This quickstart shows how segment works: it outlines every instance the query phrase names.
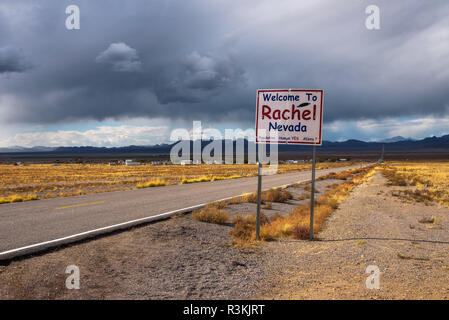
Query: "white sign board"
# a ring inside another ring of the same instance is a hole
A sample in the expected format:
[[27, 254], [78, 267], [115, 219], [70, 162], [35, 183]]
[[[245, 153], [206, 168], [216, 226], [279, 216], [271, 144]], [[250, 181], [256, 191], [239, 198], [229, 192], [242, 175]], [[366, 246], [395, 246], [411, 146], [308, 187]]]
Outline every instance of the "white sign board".
[[[322, 145], [322, 127], [324, 91], [321, 89], [260, 89], [257, 93], [256, 128], [256, 143], [285, 143], [289, 144]], [[273, 136], [278, 137], [273, 140]]]

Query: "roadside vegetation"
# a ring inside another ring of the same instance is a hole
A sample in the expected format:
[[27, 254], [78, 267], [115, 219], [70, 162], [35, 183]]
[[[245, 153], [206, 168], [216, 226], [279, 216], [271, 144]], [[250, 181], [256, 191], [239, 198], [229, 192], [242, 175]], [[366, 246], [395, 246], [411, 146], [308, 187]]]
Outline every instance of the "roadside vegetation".
[[383, 166], [382, 173], [388, 180], [388, 185], [400, 187], [414, 187], [412, 188], [401, 188], [392, 191], [392, 195], [406, 201], [412, 201], [421, 202], [427, 205], [435, 203], [449, 208], [449, 162], [433, 162], [429, 163], [417, 162], [393, 162]]
[[[0, 197], [4, 202], [21, 201], [16, 199], [28, 199], [30, 194], [40, 199], [71, 196], [104, 192], [126, 190], [184, 183], [190, 183], [232, 179], [243, 177], [257, 176], [257, 165], [240, 164], [206, 165], [157, 165], [143, 164], [139, 166], [134, 166], [99, 164], [71, 164], [57, 163], [57, 165], [49, 164], [24, 164], [20, 165], [0, 164]], [[279, 164], [277, 173], [282, 173], [307, 170], [311, 167], [311, 163], [300, 163], [296, 164]], [[339, 162], [335, 163], [317, 163], [317, 169], [333, 168], [350, 165], [350, 162]]]
[[38, 199], [36, 195], [32, 194], [29, 194], [24, 196], [18, 195], [14, 195], [7, 197], [0, 197], [0, 204], [7, 203], [22, 202], [36, 200]]
[[224, 224], [228, 222], [230, 218], [228, 213], [223, 209], [223, 205], [219, 203], [213, 203], [206, 205], [203, 209], [193, 212], [192, 216], [195, 220], [203, 222], [220, 224]]
[[[261, 203], [264, 204], [268, 202], [277, 202], [282, 203], [287, 201], [293, 198], [292, 194], [289, 191], [283, 190], [280, 188], [273, 188], [271, 189], [266, 191], [262, 191], [261, 194]], [[242, 202], [257, 203], [257, 194], [255, 191], [254, 193], [244, 194], [242, 197]]]
[[157, 180], [153, 180], [146, 182], [142, 183], [138, 183], [136, 186], [137, 189], [152, 187], [165, 186], [165, 184], [166, 184], [164, 180], [156, 179]]
[[[223, 180], [227, 180], [232, 179], [241, 178], [244, 176], [240, 175], [233, 175], [229, 176], [203, 176], [196, 178], [189, 179], [184, 177], [181, 181], [181, 184], [185, 184], [201, 182], [205, 182]], [[250, 176], [252, 175], [247, 175]]]
[[[260, 237], [262, 241], [266, 241], [285, 238], [296, 239], [307, 239], [310, 231], [310, 205], [299, 205], [294, 211], [289, 214], [284, 216], [276, 215], [269, 219], [263, 215], [261, 219]], [[325, 192], [316, 200], [314, 215], [314, 233], [319, 232], [323, 227], [326, 220], [333, 212], [349, 195], [354, 188], [371, 178], [376, 171], [375, 167], [360, 168], [362, 169], [351, 170], [344, 183], [337, 185], [332, 185], [332, 189]], [[238, 246], [245, 246], [250, 244], [255, 241], [256, 214], [252, 214], [243, 217], [238, 215], [234, 218], [234, 230], [230, 233], [234, 239], [234, 243]]]

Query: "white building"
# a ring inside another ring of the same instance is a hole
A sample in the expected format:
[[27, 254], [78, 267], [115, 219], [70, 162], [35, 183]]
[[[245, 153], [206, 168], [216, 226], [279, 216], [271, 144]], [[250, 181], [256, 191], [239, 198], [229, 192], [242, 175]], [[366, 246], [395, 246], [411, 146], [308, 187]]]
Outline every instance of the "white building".
[[125, 165], [130, 166], [139, 166], [140, 164], [140, 162], [134, 162], [133, 160], [129, 159], [127, 160], [125, 160]]
[[181, 160], [180, 163], [182, 165], [192, 165], [192, 160]]

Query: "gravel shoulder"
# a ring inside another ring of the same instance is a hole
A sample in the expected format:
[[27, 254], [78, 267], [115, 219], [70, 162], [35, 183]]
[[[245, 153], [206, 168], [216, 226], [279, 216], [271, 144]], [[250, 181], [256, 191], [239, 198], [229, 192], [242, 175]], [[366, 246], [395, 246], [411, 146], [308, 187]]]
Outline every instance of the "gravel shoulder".
[[[385, 178], [378, 172], [371, 182], [363, 184], [355, 189], [351, 195], [333, 214], [328, 220], [325, 229], [318, 235], [319, 241], [275, 242], [266, 244], [267, 257], [272, 266], [266, 286], [258, 297], [273, 299], [449, 299], [449, 293], [449, 220], [449, 210], [417, 203], [405, 203], [389, 194], [396, 187], [387, 187]], [[376, 265], [380, 271], [380, 289], [366, 289], [367, 274], [365, 269], [370, 265]], [[435, 216], [439, 224], [424, 224], [419, 222], [422, 218]]]
[[[189, 216], [181, 216], [91, 241], [68, 247], [39, 256], [35, 256], [22, 260], [12, 261], [9, 265], [0, 267], [0, 299], [7, 299], [234, 299], [245, 299], [253, 297], [259, 289], [252, 284], [260, 283], [265, 276], [259, 272], [258, 266], [264, 258], [260, 251], [237, 249], [230, 246], [229, 238], [230, 226], [226, 226], [197, 222]], [[80, 290], [68, 290], [65, 286], [65, 270], [68, 265], [77, 265], [80, 270]]]

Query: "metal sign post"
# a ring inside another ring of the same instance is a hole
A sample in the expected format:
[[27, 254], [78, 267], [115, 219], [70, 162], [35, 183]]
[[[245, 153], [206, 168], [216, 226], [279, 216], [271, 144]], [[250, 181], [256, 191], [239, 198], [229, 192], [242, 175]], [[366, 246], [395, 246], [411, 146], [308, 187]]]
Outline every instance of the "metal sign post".
[[258, 163], [258, 182], [257, 201], [257, 212], [256, 231], [256, 240], [259, 240], [260, 238], [260, 214], [261, 200], [261, 196], [262, 172], [261, 174], [262, 169], [262, 165], [259, 161]]
[[312, 165], [312, 170], [311, 189], [311, 196], [310, 215], [310, 232], [309, 236], [310, 240], [313, 240], [313, 228], [314, 208], [314, 204], [315, 184], [315, 173], [316, 153], [316, 147], [314, 144], [313, 148]]
[[[310, 240], [313, 240], [313, 223], [314, 207], [316, 146], [322, 146], [323, 108], [324, 90], [320, 89], [259, 89], [257, 92], [255, 128], [256, 133], [255, 140], [256, 144], [285, 144], [308, 145], [313, 146], [312, 186], [311, 195], [310, 230]], [[259, 176], [256, 238], [259, 239], [260, 218], [261, 164], [259, 164]]]

